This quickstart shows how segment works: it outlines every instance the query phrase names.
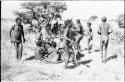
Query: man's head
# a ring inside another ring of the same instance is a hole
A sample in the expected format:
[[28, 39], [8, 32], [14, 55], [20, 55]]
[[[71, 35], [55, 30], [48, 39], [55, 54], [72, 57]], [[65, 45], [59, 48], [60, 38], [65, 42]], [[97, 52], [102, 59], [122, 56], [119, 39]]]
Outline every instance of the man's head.
[[78, 19], [77, 18], [76, 23], [80, 23], [80, 19]]
[[17, 24], [21, 24], [21, 18], [16, 18], [16, 20], [15, 20]]
[[67, 19], [65, 22], [65, 26], [71, 28], [72, 26], [72, 20], [71, 19]]
[[105, 16], [102, 17], [102, 22], [106, 22], [107, 21], [107, 17]]
[[91, 22], [87, 22], [87, 27], [90, 27], [91, 26]]

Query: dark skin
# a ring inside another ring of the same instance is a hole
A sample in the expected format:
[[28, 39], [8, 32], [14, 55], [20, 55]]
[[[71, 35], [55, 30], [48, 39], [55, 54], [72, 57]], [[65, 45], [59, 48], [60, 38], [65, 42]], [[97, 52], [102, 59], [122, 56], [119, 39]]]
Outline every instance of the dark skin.
[[107, 23], [105, 22], [107, 21], [101, 21], [103, 22], [99, 25], [99, 29], [98, 33], [100, 36], [100, 42], [101, 54], [102, 62], [104, 62], [105, 64], [107, 56], [107, 51], [109, 39], [109, 34], [113, 32], [109, 24]]
[[86, 34], [87, 38], [88, 52], [89, 55], [90, 52], [90, 41], [91, 41], [93, 36], [92, 35], [92, 29], [90, 24], [87, 24], [87, 36]]
[[[68, 31], [68, 30], [72, 28], [69, 28], [70, 24], [68, 27], [66, 27], [64, 34], [64, 39], [65, 43], [64, 47], [65, 57], [65, 64], [64, 68], [67, 68], [71, 54], [70, 55], [70, 50], [72, 46], [70, 45], [74, 45], [72, 44], [77, 43], [72, 40], [68, 38], [70, 37], [67, 37]], [[75, 57], [74, 56], [76, 55], [72, 55], [73, 59], [73, 62]]]
[[[84, 30], [80, 21], [81, 20], [77, 21], [76, 20], [77, 27], [76, 25], [75, 33], [77, 34], [76, 38], [76, 42], [79, 44], [82, 39], [84, 35]], [[78, 47], [80, 48], [80, 46]], [[81, 49], [79, 49], [79, 50], [80, 50]]]
[[21, 24], [21, 19], [17, 19], [19, 20], [16, 20], [16, 24], [10, 29], [10, 35], [11, 43], [15, 43], [14, 44], [16, 51], [16, 55], [17, 61], [21, 61], [22, 56], [23, 42], [25, 42], [24, 31], [23, 30], [23, 26]]
[[43, 36], [41, 32], [41, 29], [38, 29], [38, 31], [36, 35], [36, 39], [35, 42], [39, 41], [37, 40], [42, 40]]
[[35, 60], [41, 60], [42, 54], [41, 55], [42, 47], [43, 47], [42, 44], [42, 40], [43, 36], [41, 32], [41, 29], [39, 28], [36, 35], [36, 39], [35, 42], [37, 46], [35, 50]]

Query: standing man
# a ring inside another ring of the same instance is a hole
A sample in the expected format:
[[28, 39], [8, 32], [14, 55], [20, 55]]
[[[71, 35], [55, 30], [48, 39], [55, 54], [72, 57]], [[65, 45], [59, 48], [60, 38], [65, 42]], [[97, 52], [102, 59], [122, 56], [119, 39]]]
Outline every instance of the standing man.
[[22, 55], [23, 46], [23, 42], [25, 42], [24, 31], [23, 32], [23, 27], [21, 23], [21, 19], [20, 18], [16, 18], [15, 22], [17, 23], [14, 25], [13, 26], [10, 30], [10, 33], [9, 31], [10, 35], [11, 43], [15, 43], [14, 44], [16, 51], [16, 57], [18, 62], [21, 61]]
[[76, 55], [72, 54], [72, 57], [70, 53], [70, 49], [72, 49], [74, 42], [75, 44], [74, 40], [73, 40], [75, 35], [74, 34], [72, 28], [71, 30], [72, 26], [72, 20], [68, 20], [64, 22], [66, 23], [65, 24], [66, 28], [64, 34], [64, 40], [63, 40], [65, 43], [64, 47], [65, 59], [65, 64], [64, 68], [67, 68], [68, 66], [69, 60], [71, 56], [72, 58], [72, 61], [75, 62], [74, 60], [75, 56]]
[[[98, 33], [100, 36], [100, 41], [101, 53], [102, 63], [106, 63], [107, 51], [109, 39], [109, 34], [113, 32], [110, 26], [110, 24], [106, 23], [107, 19], [107, 17], [103, 16], [102, 18], [102, 22], [103, 23], [99, 24], [99, 28]], [[104, 55], [103, 53], [104, 50]], [[104, 49], [103, 50], [103, 48], [104, 48]]]
[[80, 42], [82, 39], [84, 34], [84, 30], [82, 25], [79, 18], [78, 20], [77, 18], [76, 23], [76, 27], [75, 31], [77, 34], [76, 38], [77, 36], [76, 41], [79, 45], [80, 43]]
[[93, 35], [91, 26], [91, 22], [87, 22], [87, 31], [86, 29], [87, 33], [86, 34], [87, 38], [87, 42], [88, 50], [88, 54], [90, 54], [90, 43], [93, 39]]

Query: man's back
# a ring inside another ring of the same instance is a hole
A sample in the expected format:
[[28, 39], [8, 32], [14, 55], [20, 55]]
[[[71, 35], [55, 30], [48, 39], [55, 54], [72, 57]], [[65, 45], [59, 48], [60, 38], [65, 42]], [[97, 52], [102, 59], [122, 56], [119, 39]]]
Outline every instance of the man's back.
[[110, 25], [107, 23], [101, 23], [99, 26], [99, 31], [101, 35], [105, 35], [108, 36], [108, 34], [111, 30], [110, 29]]

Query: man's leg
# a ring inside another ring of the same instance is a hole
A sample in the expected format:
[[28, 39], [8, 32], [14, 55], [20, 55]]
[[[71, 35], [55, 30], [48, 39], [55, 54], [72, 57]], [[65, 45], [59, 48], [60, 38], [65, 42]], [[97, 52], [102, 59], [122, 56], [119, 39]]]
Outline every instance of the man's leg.
[[22, 41], [20, 44], [19, 42], [19, 56], [18, 57], [19, 61], [21, 61], [22, 55], [23, 45]]
[[14, 42], [14, 44], [16, 51], [16, 58], [18, 62], [19, 50], [19, 44], [16, 42]]
[[65, 63], [64, 68], [67, 68], [70, 57], [70, 52], [69, 48], [67, 44], [66, 43], [64, 48], [65, 58]]
[[79, 51], [79, 50], [74, 47], [73, 50], [73, 55], [72, 53], [73, 56], [73, 60], [75, 61], [73, 61], [78, 67], [77, 58], [76, 57]]
[[79, 41], [75, 41], [80, 45], [78, 46], [79, 48], [80, 51], [81, 49], [80, 43], [83, 37], [82, 35], [78, 40]]
[[100, 43], [101, 53], [101, 57], [103, 63], [103, 41], [101, 41]]
[[104, 49], [104, 60], [106, 63], [107, 54], [108, 42], [108, 40], [105, 44]]
[[88, 54], [90, 54], [90, 39], [87, 39], [87, 44], [88, 50]]
[[62, 49], [58, 50], [58, 57], [57, 61], [61, 62], [61, 54], [62, 54], [61, 50]]

